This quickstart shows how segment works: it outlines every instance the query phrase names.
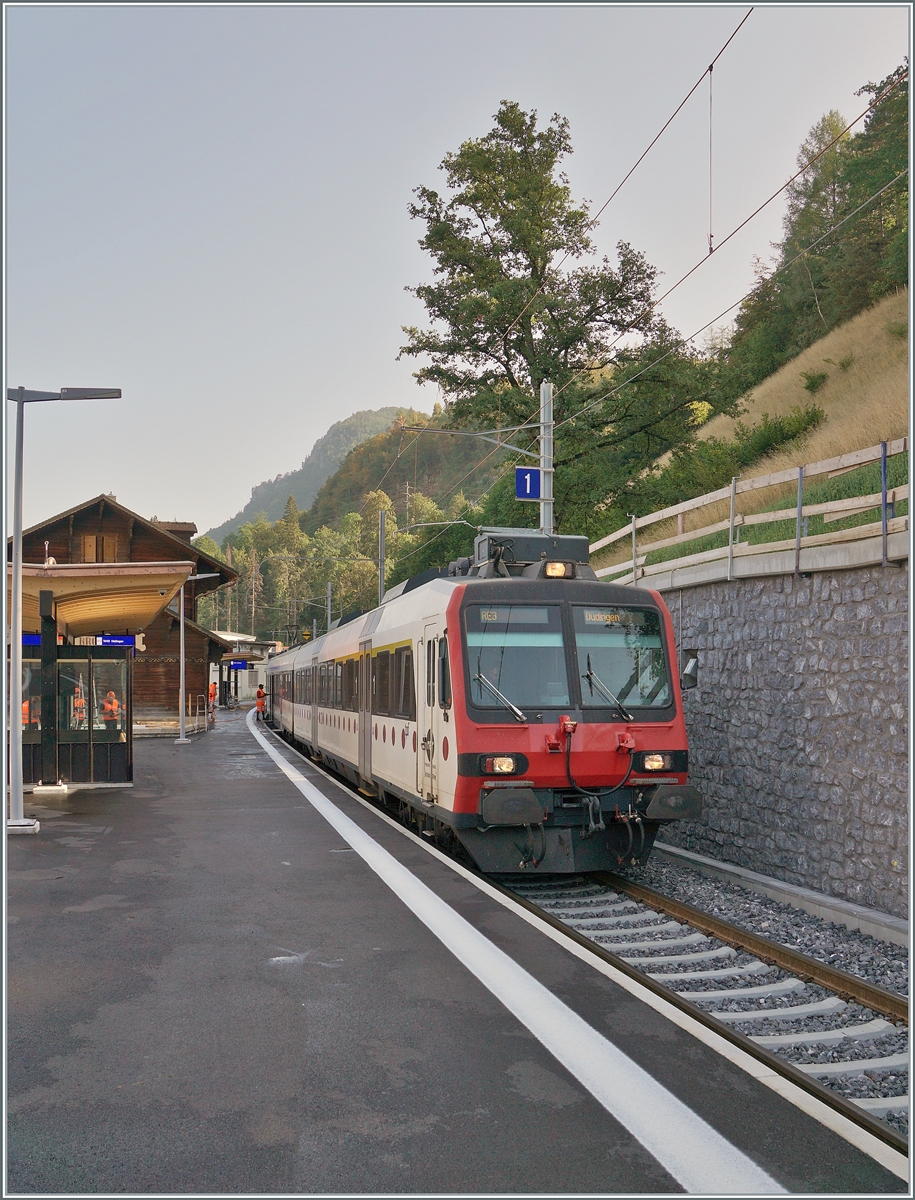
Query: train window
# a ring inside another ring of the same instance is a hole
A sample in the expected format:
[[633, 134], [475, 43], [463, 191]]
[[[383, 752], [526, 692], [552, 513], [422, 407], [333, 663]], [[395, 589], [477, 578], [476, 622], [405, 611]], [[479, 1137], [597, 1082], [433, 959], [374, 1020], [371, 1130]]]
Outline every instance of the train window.
[[520, 708], [555, 708], [569, 706], [570, 698], [560, 605], [499, 604], [490, 606], [472, 605], [465, 610], [465, 630], [470, 680], [470, 697], [473, 704], [482, 708], [507, 708], [506, 701]]
[[373, 659], [373, 675], [372, 679], [373, 701], [372, 711], [381, 715], [390, 715], [390, 651], [380, 651]]
[[608, 691], [623, 704], [635, 707], [664, 707], [670, 704], [671, 696], [659, 613], [654, 609], [577, 605], [572, 607], [583, 707], [613, 707]]
[[426, 706], [430, 708], [434, 705], [435, 663], [435, 639], [429, 636], [426, 640]]
[[414, 720], [416, 716], [416, 709], [412, 647], [400, 647], [395, 651], [394, 674], [395, 715], [410, 720]]
[[334, 674], [335, 681], [334, 694], [334, 707], [343, 708], [343, 668], [344, 664], [341, 660], [335, 663]]
[[309, 706], [313, 701], [313, 668], [306, 668], [304, 675], [304, 703]]
[[318, 668], [318, 691], [317, 702], [320, 707], [326, 706], [326, 664], [321, 664]]
[[450, 670], [447, 635], [442, 635], [438, 643], [438, 684], [439, 704], [442, 709], [450, 709], [452, 702]]
[[355, 710], [354, 698], [355, 694], [356, 672], [356, 661], [351, 659], [344, 662], [343, 677], [343, 708], [347, 710]]

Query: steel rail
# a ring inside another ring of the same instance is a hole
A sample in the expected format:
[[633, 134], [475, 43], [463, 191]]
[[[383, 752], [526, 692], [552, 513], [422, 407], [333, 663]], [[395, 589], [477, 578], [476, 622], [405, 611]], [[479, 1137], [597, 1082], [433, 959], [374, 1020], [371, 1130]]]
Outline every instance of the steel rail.
[[629, 881], [610, 872], [592, 872], [590, 876], [614, 889], [661, 910], [740, 950], [745, 950], [811, 982], [884, 1015], [908, 1024], [909, 998], [870, 983], [842, 970], [830, 966], [800, 951], [794, 950], [707, 913], [687, 903], [669, 897], [649, 887]]
[[[477, 876], [489, 886], [569, 940], [575, 943], [644, 988], [769, 1068], [772, 1072], [785, 1078], [888, 1146], [907, 1157], [909, 1153], [908, 1139], [896, 1130], [802, 1071], [789, 1061], [758, 1044], [726, 1023], [721, 1022], [679, 993], [652, 978], [529, 900], [480, 870], [474, 864], [462, 862], [461, 866]], [[356, 797], [390, 819], [398, 820], [379, 798], [354, 787], [349, 780], [333, 771], [332, 777]], [[323, 773], [332, 774], [326, 764], [317, 763], [291, 744], [274, 729], [274, 733], [283, 744]], [[430, 840], [422, 839], [427, 850], [447, 861], [459, 861], [455, 856]], [[399, 824], [410, 833], [409, 823], [399, 820]], [[607, 872], [604, 877], [607, 881], [618, 878]], [[591, 873], [592, 878], [605, 873]], [[627, 884], [626, 880], [618, 880], [620, 885]]]
[[[807, 1074], [789, 1061], [767, 1049], [725, 1023], [721, 1022], [679, 993], [649, 976], [551, 914], [534, 903], [482, 873], [476, 872], [491, 886], [567, 937], [643, 987], [768, 1067], [772, 1072], [785, 1078], [878, 1139], [907, 1157], [909, 1153], [907, 1137]], [[617, 878], [608, 874], [603, 879]], [[598, 874], [590, 872], [592, 879]]]

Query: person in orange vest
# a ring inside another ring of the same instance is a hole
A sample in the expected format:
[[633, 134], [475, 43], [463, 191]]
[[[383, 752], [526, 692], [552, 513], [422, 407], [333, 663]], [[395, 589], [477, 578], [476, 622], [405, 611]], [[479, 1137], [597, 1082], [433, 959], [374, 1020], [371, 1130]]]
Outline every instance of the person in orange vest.
[[75, 727], [80, 728], [85, 726], [86, 708], [86, 702], [78, 684], [74, 689], [74, 701], [73, 705], [74, 721]]
[[109, 690], [103, 702], [102, 709], [102, 720], [106, 729], [110, 732], [116, 732], [118, 727], [120, 706], [114, 690]]
[[22, 724], [24, 728], [40, 728], [40, 697], [34, 696], [31, 699], [27, 698], [22, 702]]
[[210, 723], [214, 723], [217, 704], [217, 685], [215, 681], [211, 681], [208, 688], [208, 714]]
[[266, 694], [262, 685], [259, 685], [256, 692], [256, 720], [265, 720]]

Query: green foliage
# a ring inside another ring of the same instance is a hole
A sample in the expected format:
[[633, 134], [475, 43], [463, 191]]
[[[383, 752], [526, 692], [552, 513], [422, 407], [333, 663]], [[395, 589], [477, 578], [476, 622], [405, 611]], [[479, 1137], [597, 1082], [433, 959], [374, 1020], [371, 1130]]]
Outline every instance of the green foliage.
[[[810, 165], [788, 190], [784, 234], [774, 267], [757, 262], [757, 285], [738, 313], [728, 359], [750, 388], [835, 326], [851, 318], [885, 294], [908, 282], [908, 184], [905, 176], [859, 212], [855, 211], [905, 170], [908, 163], [908, 83], [905, 63], [879, 84], [868, 83], [858, 94], [874, 97], [887, 93], [866, 118], [862, 132], [841, 138], [827, 150], [846, 123], [839, 113], [830, 111], [814, 126], [798, 154], [798, 166]], [[846, 223], [793, 263], [796, 256], [846, 218]]]
[[[382, 485], [406, 524], [415, 519], [414, 497], [417, 492], [437, 496], [443, 503], [460, 488], [481, 492], [491, 485], [493, 466], [502, 462], [505, 455], [490, 444], [465, 436], [449, 437], [442, 433], [419, 434], [401, 431], [399, 420], [388, 429], [354, 448], [320, 491], [310, 509], [300, 517], [302, 526], [309, 534], [323, 524], [336, 525], [347, 512], [361, 509], [366, 494]], [[414, 410], [401, 410], [404, 425], [437, 428], [448, 425], [447, 414], [437, 405], [432, 415]]]
[[[664, 451], [693, 439], [700, 413], [733, 412], [739, 392], [717, 351], [703, 354], [686, 347], [651, 307], [656, 272], [638, 251], [620, 241], [615, 264], [577, 265], [593, 249], [587, 204], [574, 204], [560, 163], [572, 151], [568, 122], [557, 114], [539, 130], [536, 115], [504, 100], [487, 135], [464, 143], [441, 163], [451, 195], [447, 198], [423, 186], [410, 214], [427, 225], [420, 244], [432, 256], [435, 282], [411, 289], [425, 304], [432, 328], [410, 328], [401, 354], [431, 360], [415, 374], [421, 382], [436, 382], [450, 402], [448, 420], [471, 427], [526, 425], [539, 413], [539, 384], [548, 379], [554, 386], [556, 527], [585, 534], [596, 531], [595, 509]], [[486, 519], [499, 524], [533, 525], [537, 511], [518, 507], [507, 481], [499, 481], [486, 498]], [[535, 430], [516, 433], [521, 447], [533, 443]]]
[[[872, 463], [832, 479], [816, 479], [805, 484], [803, 499], [805, 506], [865, 495], [874, 495], [881, 490], [881, 467], [879, 463]], [[739, 528], [738, 540], [752, 544], [764, 544], [793, 539], [796, 534], [796, 518], [792, 518]], [[726, 546], [728, 542], [727, 530], [649, 553], [647, 560], [649, 564], [671, 561], [676, 558]], [[827, 523], [821, 514], [807, 517], [806, 536], [871, 524], [881, 519], [879, 505], [872, 509]], [[900, 486], [908, 480], [908, 454], [901, 454], [887, 460], [888, 489]], [[774, 501], [761, 511], [779, 511], [791, 506], [784, 499]], [[908, 501], [901, 501], [895, 505], [895, 516], [908, 515]]]
[[820, 371], [804, 371], [800, 374], [804, 382], [803, 387], [811, 393], [817, 392], [825, 383], [828, 378], [828, 373]]
[[614, 510], [608, 529], [620, 528], [629, 514], [643, 515], [680, 502], [685, 498], [697, 496], [720, 489], [768, 454], [802, 437], [824, 420], [824, 410], [812, 405], [804, 409], [796, 408], [784, 416], [774, 417], [764, 414], [760, 422], [751, 428], [737, 423], [733, 439], [707, 439], [688, 447], [677, 447], [665, 468], [647, 474], [633, 482], [625, 497], [625, 505]]
[[887, 329], [891, 336], [904, 340], [908, 334], [908, 322], [893, 322], [888, 324]]
[[193, 540], [192, 545], [197, 549], [211, 557], [224, 561], [224, 556], [222, 551], [215, 541], [210, 537], [206, 535], [201, 535]]

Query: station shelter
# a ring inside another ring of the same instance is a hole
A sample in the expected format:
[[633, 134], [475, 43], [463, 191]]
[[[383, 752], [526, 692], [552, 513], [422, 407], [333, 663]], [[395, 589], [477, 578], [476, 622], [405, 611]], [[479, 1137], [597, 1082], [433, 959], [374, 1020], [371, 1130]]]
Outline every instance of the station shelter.
[[[119, 504], [114, 496], [101, 495], [26, 530], [23, 535], [23, 782], [126, 783], [131, 781], [133, 724], [141, 714], [177, 721], [179, 704], [191, 705], [196, 692], [206, 693], [210, 663], [220, 661], [231, 645], [196, 623], [197, 600], [207, 592], [236, 582], [236, 571], [191, 545], [196, 526], [188, 522], [165, 522], [144, 518]], [[187, 583], [184, 589], [186, 696], [180, 696], [180, 588], [190, 576], [203, 574], [209, 577]]]
[[133, 620], [152, 620], [179, 589], [192, 570], [192, 563], [123, 565], [113, 577], [98, 567], [63, 570], [58, 565], [23, 564], [22, 729], [24, 784], [50, 783], [95, 784], [129, 784], [133, 777], [133, 664], [136, 634], [86, 634], [86, 629], [124, 620], [127, 611]]

